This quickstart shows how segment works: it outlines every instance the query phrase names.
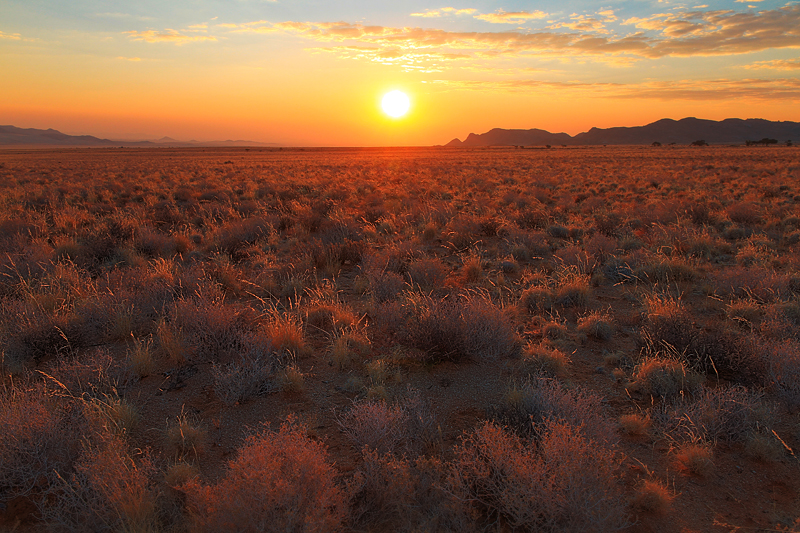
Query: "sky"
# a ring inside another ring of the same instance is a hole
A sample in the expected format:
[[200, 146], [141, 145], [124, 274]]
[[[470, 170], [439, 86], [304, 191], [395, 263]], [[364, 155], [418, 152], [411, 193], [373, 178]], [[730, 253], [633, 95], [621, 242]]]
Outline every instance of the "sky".
[[[179, 140], [248, 140], [307, 146], [435, 145], [496, 128], [542, 129], [575, 135], [592, 127], [640, 126], [662, 118], [753, 118], [800, 121], [800, 2], [761, 0], [623, 0], [600, 4], [581, 0], [462, 0], [359, 1], [355, 0], [137, 0], [0, 0], [0, 124], [29, 128], [53, 128], [69, 134], [88, 134], [117, 140], [152, 139], [168, 136]], [[401, 118], [391, 118], [379, 109], [382, 96], [393, 89], [405, 92], [411, 101], [410, 111]]]

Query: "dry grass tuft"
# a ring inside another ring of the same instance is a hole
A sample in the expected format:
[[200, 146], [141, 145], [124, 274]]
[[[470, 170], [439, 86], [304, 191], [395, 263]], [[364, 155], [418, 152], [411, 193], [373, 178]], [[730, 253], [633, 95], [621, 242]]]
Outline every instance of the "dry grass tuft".
[[538, 344], [528, 344], [523, 351], [520, 364], [523, 374], [528, 375], [532, 375], [543, 373], [555, 377], [562, 377], [567, 374], [571, 361], [569, 356], [561, 351], [544, 343]]
[[674, 498], [674, 496], [664, 484], [657, 480], [651, 479], [649, 480], [644, 480], [639, 486], [631, 503], [634, 508], [650, 513], [660, 515], [665, 513], [669, 508]]
[[626, 435], [638, 437], [646, 436], [647, 435], [652, 424], [652, 421], [649, 415], [642, 416], [644, 415], [633, 413], [620, 416], [619, 425], [622, 432]]
[[204, 453], [207, 439], [207, 433], [200, 423], [196, 422], [186, 412], [182, 412], [175, 419], [168, 424], [165, 434], [165, 444], [167, 449], [174, 457], [179, 458], [192, 457], [196, 458]]
[[677, 449], [674, 456], [680, 468], [691, 474], [703, 477], [707, 476], [714, 470], [713, 453], [711, 446], [704, 443], [689, 443]]

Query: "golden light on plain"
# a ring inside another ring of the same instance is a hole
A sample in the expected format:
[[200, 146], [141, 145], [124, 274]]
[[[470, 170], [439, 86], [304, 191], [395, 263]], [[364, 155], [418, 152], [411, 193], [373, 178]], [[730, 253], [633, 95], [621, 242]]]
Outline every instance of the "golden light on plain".
[[401, 91], [397, 90], [393, 90], [385, 94], [381, 102], [381, 107], [384, 112], [391, 117], [395, 118], [399, 118], [405, 115], [408, 111], [410, 107], [410, 101], [407, 95]]

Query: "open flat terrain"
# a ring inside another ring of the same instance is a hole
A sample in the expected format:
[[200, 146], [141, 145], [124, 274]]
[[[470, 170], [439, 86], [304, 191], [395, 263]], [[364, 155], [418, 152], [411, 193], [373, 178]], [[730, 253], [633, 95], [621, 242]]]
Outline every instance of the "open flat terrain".
[[121, 149], [0, 151], [0, 347], [0, 531], [608, 531], [651, 532], [800, 531], [800, 149], [791, 147], [663, 147], [529, 149]]

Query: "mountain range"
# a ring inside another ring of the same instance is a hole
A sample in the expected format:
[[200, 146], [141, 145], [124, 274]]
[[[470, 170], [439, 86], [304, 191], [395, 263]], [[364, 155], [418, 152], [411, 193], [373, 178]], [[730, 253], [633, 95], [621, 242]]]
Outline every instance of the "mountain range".
[[456, 147], [512, 146], [554, 145], [644, 145], [656, 142], [663, 143], [689, 144], [695, 141], [703, 140], [710, 144], [743, 144], [747, 141], [756, 141], [766, 138], [773, 138], [782, 143], [788, 140], [800, 141], [800, 123], [784, 121], [777, 122], [760, 119], [727, 119], [720, 121], [707, 120], [690, 117], [679, 120], [663, 119], [643, 126], [631, 127], [592, 128], [588, 131], [572, 136], [565, 133], [552, 133], [539, 129], [504, 129], [496, 128], [482, 134], [471, 133], [463, 142], [455, 138], [445, 146]]
[[166, 137], [152, 141], [123, 141], [104, 139], [88, 135], [72, 136], [53, 129], [46, 129], [20, 128], [13, 126], [0, 126], [0, 146], [11, 147], [23, 147], [27, 146], [46, 147], [173, 147], [214, 147], [237, 146], [269, 147], [279, 145], [272, 143], [262, 143], [253, 141], [237, 140], [215, 141], [202, 142], [198, 141], [181, 141]]

